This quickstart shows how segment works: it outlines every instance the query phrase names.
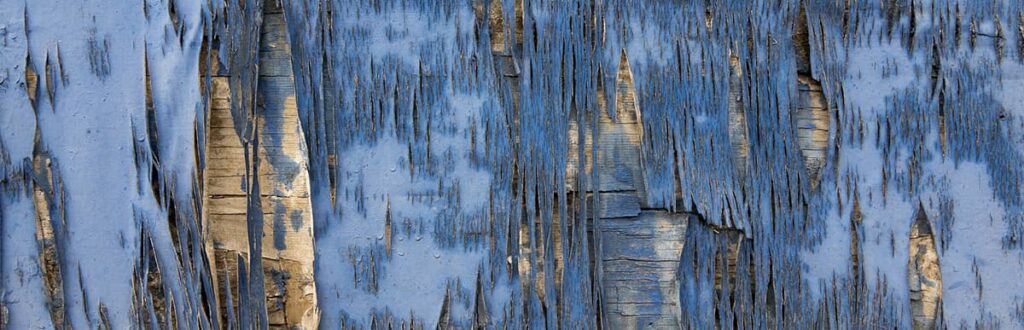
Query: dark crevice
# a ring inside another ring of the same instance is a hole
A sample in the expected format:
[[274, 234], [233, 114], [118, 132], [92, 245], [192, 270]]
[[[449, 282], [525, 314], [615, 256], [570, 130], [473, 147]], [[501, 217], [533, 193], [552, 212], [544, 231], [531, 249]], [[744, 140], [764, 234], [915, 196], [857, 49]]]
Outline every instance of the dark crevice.
[[44, 63], [44, 73], [43, 73], [46, 91], [46, 93], [51, 109], [55, 109], [54, 98], [55, 91], [54, 80], [57, 80], [53, 70], [52, 58], [48, 51]]
[[1017, 44], [1018, 61], [1024, 61], [1024, 11], [1018, 15]]
[[481, 268], [477, 273], [474, 304], [473, 311], [473, 329], [487, 329], [491, 326], [490, 321], [486, 298], [487, 296], [484, 291], [483, 276], [483, 272]]
[[393, 236], [392, 221], [393, 223], [392, 216], [390, 194], [387, 198], [385, 216], [384, 235], [385, 251], [389, 258], [392, 253]]
[[[850, 249], [850, 258], [852, 278], [852, 290], [859, 293], [864, 287], [864, 282], [865, 278], [861, 260], [862, 250], [860, 245], [861, 237], [861, 225], [863, 222], [863, 214], [861, 210], [859, 198], [859, 192], [854, 191], [854, 201], [852, 207], [849, 223]], [[859, 297], [859, 294], [855, 294], [854, 297]], [[859, 305], [853, 304], [855, 308]]]
[[939, 139], [942, 155], [946, 155], [948, 150], [947, 140], [946, 113], [946, 85], [944, 77], [942, 75], [942, 64], [940, 51], [937, 44], [933, 46], [932, 65], [931, 70], [932, 90], [937, 92], [937, 104], [938, 118], [937, 118], [939, 133]]
[[445, 294], [441, 308], [439, 318], [437, 324], [436, 329], [441, 330], [453, 329], [452, 319], [451, 312], [451, 290], [450, 285], [445, 288]]
[[809, 41], [809, 36], [807, 16], [805, 5], [803, 1], [801, 1], [793, 34], [793, 42], [795, 49], [795, 55], [797, 69], [797, 73], [801, 75], [811, 75], [811, 51]]

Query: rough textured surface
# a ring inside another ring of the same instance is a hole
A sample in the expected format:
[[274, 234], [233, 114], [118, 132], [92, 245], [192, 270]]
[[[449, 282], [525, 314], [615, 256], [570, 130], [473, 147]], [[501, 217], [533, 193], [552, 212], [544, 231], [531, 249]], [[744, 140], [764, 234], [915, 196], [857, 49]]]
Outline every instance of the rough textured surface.
[[741, 1], [543, 0], [144, 0], [0, 0], [0, 327], [11, 328], [641, 328], [1024, 328], [1024, 285], [1014, 275], [1024, 271], [1024, 3], [1010, 0]]

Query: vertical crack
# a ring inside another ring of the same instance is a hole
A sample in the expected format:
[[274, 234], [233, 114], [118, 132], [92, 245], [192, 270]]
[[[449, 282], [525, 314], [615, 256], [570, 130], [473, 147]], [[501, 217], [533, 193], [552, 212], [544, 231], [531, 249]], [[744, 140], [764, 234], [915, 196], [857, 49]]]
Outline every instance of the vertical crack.
[[27, 55], [25, 61], [25, 83], [26, 93], [33, 109], [38, 109], [38, 105], [37, 101], [38, 97], [38, 88], [39, 76], [36, 72], [30, 56]]
[[390, 195], [388, 195], [386, 205], [385, 217], [384, 234], [385, 250], [388, 257], [392, 255], [393, 234], [393, 230], [392, 228], [393, 224], [391, 206]]
[[728, 108], [729, 110], [729, 136], [736, 168], [739, 173], [746, 173], [748, 155], [750, 150], [747, 126], [747, 120], [743, 101], [742, 92], [744, 75], [740, 58], [730, 49], [729, 62], [730, 71], [728, 83], [729, 82]]
[[801, 2], [800, 12], [793, 34], [793, 40], [796, 56], [798, 91], [796, 109], [794, 116], [797, 134], [797, 140], [812, 189], [817, 188], [821, 178], [821, 170], [826, 160], [826, 150], [829, 142], [830, 128], [829, 106], [823, 92], [821, 83], [813, 77], [811, 52], [805, 8]]
[[933, 44], [932, 55], [931, 77], [932, 85], [932, 90], [937, 92], [938, 114], [938, 126], [939, 132], [938, 134], [942, 156], [946, 156], [948, 150], [946, 116], [946, 86], [945, 79], [942, 75], [942, 64], [940, 50], [937, 44]]
[[482, 270], [478, 270], [476, 282], [475, 295], [473, 311], [473, 329], [488, 329], [490, 326], [490, 317], [487, 306], [486, 295], [483, 283], [483, 271]]
[[47, 299], [47, 305], [54, 328], [63, 328], [66, 322], [64, 275], [61, 245], [64, 244], [63, 223], [63, 193], [60, 183], [59, 177], [54, 175], [51, 160], [44, 152], [38, 150], [39, 146], [37, 141], [37, 148], [33, 158], [35, 181], [33, 197], [37, 215], [36, 220], [36, 237], [39, 248], [39, 260], [44, 286], [44, 293]]
[[451, 289], [450, 284], [446, 287], [443, 301], [440, 312], [439, 319], [438, 318], [436, 329], [441, 330], [453, 329], [454, 327], [452, 323], [451, 308]]
[[941, 306], [942, 292], [942, 282], [939, 258], [931, 225], [922, 205], [920, 205], [911, 226], [909, 236], [908, 284], [912, 311], [914, 329], [935, 329], [938, 312]]
[[488, 10], [488, 18], [491, 46], [492, 51], [496, 53], [502, 53], [506, 52], [505, 35], [504, 14], [502, 8], [502, 0], [490, 0], [490, 6]]
[[861, 253], [862, 253], [860, 245], [860, 227], [863, 222], [863, 214], [861, 210], [858, 192], [854, 192], [854, 200], [850, 217], [849, 226], [850, 224], [850, 253], [851, 267], [853, 275], [853, 281], [859, 288], [859, 285], [863, 279], [863, 270], [861, 266]]

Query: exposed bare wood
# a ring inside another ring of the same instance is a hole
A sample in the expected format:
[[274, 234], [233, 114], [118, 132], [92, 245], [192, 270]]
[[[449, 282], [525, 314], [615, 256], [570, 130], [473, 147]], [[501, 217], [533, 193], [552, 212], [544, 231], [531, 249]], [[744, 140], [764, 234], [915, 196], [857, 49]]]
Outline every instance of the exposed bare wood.
[[[264, 166], [260, 167], [259, 179], [262, 185], [263, 224], [265, 235], [263, 239], [264, 281], [266, 290], [269, 324], [274, 327], [311, 329], [316, 327], [318, 316], [313, 270], [312, 211], [310, 204], [301, 129], [297, 117], [290, 56], [283, 16], [275, 6], [268, 6], [263, 17], [263, 34], [261, 39], [258, 99], [261, 149], [257, 152]], [[230, 96], [226, 77], [213, 77], [212, 81], [207, 150], [207, 169], [205, 174], [206, 212], [210, 241], [217, 263], [216, 284], [222, 288], [226, 277], [237, 278], [236, 257], [247, 254], [249, 244], [246, 238], [238, 234], [247, 231], [246, 216], [249, 211], [245, 184], [244, 149], [237, 135], [229, 112]], [[219, 293], [222, 307], [228, 298]]]
[[604, 281], [609, 327], [621, 329], [679, 328], [678, 284], [677, 271], [687, 224], [691, 215], [670, 213], [659, 211], [645, 211], [637, 217], [605, 219], [601, 233], [604, 246]]
[[919, 208], [910, 227], [908, 271], [908, 285], [910, 293], [911, 310], [913, 314], [913, 323], [914, 329], [932, 329], [936, 327], [936, 321], [940, 314], [942, 295], [942, 274], [939, 262], [939, 255], [937, 251], [931, 224], [923, 208]]

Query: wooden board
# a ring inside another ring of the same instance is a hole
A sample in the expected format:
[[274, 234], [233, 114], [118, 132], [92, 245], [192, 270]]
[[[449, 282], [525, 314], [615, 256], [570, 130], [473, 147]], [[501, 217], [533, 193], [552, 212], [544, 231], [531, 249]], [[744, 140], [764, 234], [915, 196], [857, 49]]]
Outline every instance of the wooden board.
[[[289, 49], [283, 14], [269, 1], [263, 21], [258, 89], [260, 148], [257, 153], [260, 158], [259, 178], [261, 189], [264, 227], [263, 252], [269, 324], [272, 328], [315, 328], [317, 320], [315, 285], [313, 281], [313, 231], [305, 148], [297, 112]], [[207, 165], [205, 175], [205, 212], [210, 247], [218, 262], [216, 275], [218, 288], [223, 282], [222, 276], [237, 277], [236, 256], [247, 254], [246, 221], [247, 205], [245, 175], [244, 149], [235, 131], [230, 111], [229, 77], [214, 77], [212, 83], [212, 98], [207, 137]]]
[[603, 284], [608, 324], [611, 329], [678, 328], [679, 321], [678, 290], [676, 274], [687, 223], [692, 215], [676, 214], [660, 211], [644, 211], [636, 218], [602, 219], [600, 232], [603, 250]]

